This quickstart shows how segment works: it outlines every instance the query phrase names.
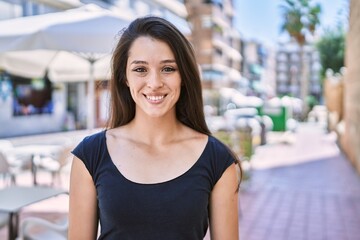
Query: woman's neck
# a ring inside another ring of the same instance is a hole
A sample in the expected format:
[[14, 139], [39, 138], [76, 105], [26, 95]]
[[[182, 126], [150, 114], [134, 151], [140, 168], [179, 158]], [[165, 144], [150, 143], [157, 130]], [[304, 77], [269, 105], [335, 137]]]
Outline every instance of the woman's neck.
[[130, 131], [136, 136], [137, 140], [142, 142], [146, 144], [165, 144], [175, 140], [176, 136], [178, 136], [183, 126], [176, 118], [175, 116], [168, 116], [166, 117], [157, 118], [145, 117], [135, 117], [128, 125]]

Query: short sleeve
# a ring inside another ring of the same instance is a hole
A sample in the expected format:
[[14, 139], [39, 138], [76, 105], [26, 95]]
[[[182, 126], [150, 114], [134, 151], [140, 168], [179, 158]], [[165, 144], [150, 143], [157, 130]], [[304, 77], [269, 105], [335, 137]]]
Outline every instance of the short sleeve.
[[81, 160], [84, 161], [84, 150], [83, 152], [84, 144], [84, 140], [82, 140], [71, 152], [72, 154]]
[[104, 131], [86, 137], [72, 150], [72, 154], [81, 160], [84, 164], [92, 177], [94, 178], [99, 160], [104, 151], [104, 147], [106, 147], [105, 137], [105, 133]]
[[211, 149], [212, 161], [211, 161], [213, 176], [213, 184], [215, 185], [220, 178], [221, 178], [223, 174], [227, 169], [229, 167], [233, 164], [237, 162], [230, 149], [217, 139], [213, 137], [210, 138], [212, 148]]

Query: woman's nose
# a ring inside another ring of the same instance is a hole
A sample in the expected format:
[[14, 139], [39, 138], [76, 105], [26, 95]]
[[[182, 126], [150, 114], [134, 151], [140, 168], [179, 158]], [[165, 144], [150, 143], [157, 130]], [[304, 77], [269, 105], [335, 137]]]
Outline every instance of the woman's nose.
[[153, 89], [155, 89], [163, 87], [164, 85], [162, 80], [158, 73], [155, 72], [153, 73], [149, 76], [147, 83], [147, 86]]

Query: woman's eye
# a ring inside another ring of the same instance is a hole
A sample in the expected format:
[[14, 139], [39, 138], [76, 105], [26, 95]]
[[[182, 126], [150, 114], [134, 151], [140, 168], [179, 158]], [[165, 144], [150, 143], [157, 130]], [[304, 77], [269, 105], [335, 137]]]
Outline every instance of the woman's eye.
[[167, 67], [163, 68], [163, 71], [166, 72], [174, 72], [175, 70], [175, 68], [171, 67]]
[[132, 70], [135, 72], [141, 72], [141, 73], [146, 71], [146, 69], [144, 68], [136, 68]]

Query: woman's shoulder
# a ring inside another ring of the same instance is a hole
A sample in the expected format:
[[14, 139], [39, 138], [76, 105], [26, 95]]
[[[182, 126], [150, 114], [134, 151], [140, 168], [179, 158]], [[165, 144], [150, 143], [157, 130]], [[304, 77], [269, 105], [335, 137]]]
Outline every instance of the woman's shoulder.
[[106, 130], [102, 130], [91, 134], [86, 136], [86, 138], [85, 136], [82, 142], [86, 144], [96, 144], [104, 140], [105, 139], [106, 131], [108, 130], [104, 129]]
[[238, 157], [233, 151], [230, 147], [217, 138], [211, 135], [209, 135], [208, 145], [209, 151], [210, 154], [216, 158], [225, 159], [231, 160], [231, 162], [237, 162]]
[[94, 154], [94, 152], [98, 150], [103, 144], [102, 144], [105, 134], [106, 130], [101, 130], [103, 131], [96, 132], [91, 134], [84, 137], [82, 141], [79, 142], [75, 148], [71, 151], [75, 156], [84, 161], [89, 158], [89, 155]]
[[229, 151], [229, 147], [224, 143], [214, 136], [213, 135], [209, 135], [209, 145], [211, 145], [211, 147], [218, 151], [223, 151], [227, 152]]
[[74, 155], [82, 155], [86, 152], [90, 150], [95, 148], [95, 146], [101, 146], [101, 144], [104, 140], [106, 130], [102, 130], [102, 131], [97, 132], [86, 136], [79, 142], [72, 152], [77, 154]]
[[214, 136], [210, 134], [206, 134], [198, 132], [192, 129], [188, 129], [187, 133], [183, 139], [187, 140], [181, 142], [185, 142], [187, 150], [188, 149], [198, 149], [201, 145], [203, 149], [205, 154], [208, 154], [212, 156], [216, 156], [215, 159], [220, 157], [221, 158], [226, 158], [231, 155], [231, 151], [228, 146], [224, 144], [224, 143]]
[[208, 142], [206, 147], [202, 155], [202, 160], [203, 158], [202, 165], [207, 169], [213, 186], [214, 186], [221, 177], [228, 167], [235, 163], [236, 163], [236, 157], [232, 153], [229, 147], [215, 137], [209, 134], [208, 138]]
[[100, 163], [103, 162], [101, 159], [105, 159], [106, 155], [106, 146], [105, 135], [107, 130], [102, 130], [97, 132], [96, 132], [86, 136], [83, 139], [72, 151], [73, 154], [83, 162], [91, 175], [94, 176]]
[[204, 148], [207, 144], [209, 140], [207, 139], [209, 139], [208, 135], [197, 131], [186, 126], [184, 126], [184, 127], [177, 135], [176, 133], [178, 142], [184, 145], [183, 147], [188, 149], [192, 149], [195, 150], [199, 148]]

